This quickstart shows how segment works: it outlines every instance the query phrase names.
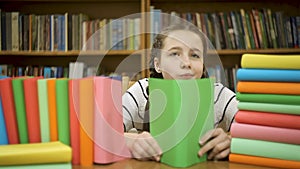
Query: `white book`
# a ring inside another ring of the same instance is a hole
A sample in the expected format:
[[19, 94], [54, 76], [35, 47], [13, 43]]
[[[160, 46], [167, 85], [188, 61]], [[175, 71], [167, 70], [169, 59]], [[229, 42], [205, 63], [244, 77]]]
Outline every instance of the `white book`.
[[11, 26], [12, 32], [11, 30], [12, 36], [12, 51], [19, 51], [19, 25], [18, 27], [19, 21], [19, 12], [12, 12], [11, 15], [11, 22], [12, 28]]

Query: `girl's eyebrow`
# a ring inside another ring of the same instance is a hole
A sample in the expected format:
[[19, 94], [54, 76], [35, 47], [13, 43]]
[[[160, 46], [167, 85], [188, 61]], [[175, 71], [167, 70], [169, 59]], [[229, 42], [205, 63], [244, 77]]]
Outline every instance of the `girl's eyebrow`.
[[182, 48], [178, 47], [173, 47], [169, 49], [168, 50], [168, 51], [175, 50], [182, 50]]
[[202, 51], [197, 48], [191, 48], [192, 51], [200, 52]]

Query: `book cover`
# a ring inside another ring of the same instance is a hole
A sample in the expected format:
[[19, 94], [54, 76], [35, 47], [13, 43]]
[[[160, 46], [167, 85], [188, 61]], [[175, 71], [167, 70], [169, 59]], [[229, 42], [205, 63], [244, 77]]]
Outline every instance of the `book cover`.
[[63, 143], [67, 145], [70, 145], [70, 127], [69, 129], [70, 123], [70, 118], [69, 109], [68, 104], [69, 106], [68, 91], [68, 79], [66, 78], [58, 78], [60, 79], [56, 79], [56, 96], [57, 114], [58, 140]]
[[4, 145], [8, 144], [8, 140], [7, 135], [6, 126], [4, 117], [3, 112], [1, 97], [0, 98], [0, 145]]
[[73, 79], [74, 80], [69, 80], [69, 85], [68, 89], [69, 97], [69, 102], [70, 120], [70, 144], [72, 148], [72, 164], [80, 164], [80, 144], [79, 125], [79, 80]]
[[255, 156], [246, 155], [236, 154], [231, 153], [229, 156], [229, 160], [230, 162], [241, 163], [246, 164], [263, 166], [268, 167], [281, 168], [296, 169], [300, 168], [300, 161], [286, 160], [272, 158], [268, 158]]
[[[205, 134], [208, 130], [213, 129], [214, 120], [213, 101], [213, 81], [210, 79], [184, 80], [168, 80], [151, 78], [149, 79], [150, 107], [150, 131], [152, 135], [157, 141], [164, 153], [161, 158], [161, 162], [176, 167], [186, 167], [206, 160], [206, 155], [199, 157], [197, 153], [200, 149], [199, 140], [203, 134]], [[193, 100], [190, 96], [194, 96]]]
[[47, 79], [40, 79], [37, 81], [38, 91], [38, 100], [39, 108], [40, 122], [41, 138], [41, 142], [49, 142], [50, 140], [50, 132], [49, 115], [48, 100], [47, 83]]
[[234, 122], [231, 126], [230, 132], [232, 137], [242, 138], [258, 140], [262, 140], [266, 141], [277, 142], [292, 144], [299, 144], [300, 146], [300, 130], [296, 129], [290, 129], [286, 128], [274, 127], [258, 125], [240, 123]]
[[285, 104], [295, 105], [299, 105], [300, 101], [300, 96], [298, 95], [293, 95], [275, 94], [266, 94], [248, 93], [243, 93], [237, 92], [236, 96], [237, 100], [244, 102], [255, 102], [266, 103]]
[[239, 138], [232, 138], [231, 142], [231, 146], [230, 148], [232, 153], [239, 154], [255, 156], [271, 158], [279, 159], [288, 160], [300, 161], [300, 158], [299, 154], [300, 150], [300, 146], [295, 144], [290, 144], [275, 142], [258, 140]]
[[289, 55], [261, 54], [243, 54], [241, 60], [241, 67], [244, 68], [256, 68], [275, 69], [300, 69], [300, 63], [299, 65], [300, 59], [299, 55]]
[[56, 141], [57, 142], [39, 143], [22, 144], [6, 145], [0, 146], [0, 165], [21, 165], [32, 164], [53, 163], [63, 163], [70, 162], [71, 160], [71, 148], [68, 146], [60, 142]]
[[24, 89], [23, 82], [26, 77], [22, 77], [20, 78], [16, 78], [12, 79], [12, 85], [14, 98], [16, 114], [17, 121], [19, 134], [20, 143], [23, 144], [23, 143], [27, 143], [29, 142], [28, 133], [26, 113], [25, 102]]
[[48, 102], [48, 111], [49, 115], [50, 133], [50, 141], [57, 141], [58, 139], [58, 132], [57, 117], [57, 113], [56, 96], [56, 79], [49, 79], [47, 80], [47, 84]]
[[19, 131], [18, 131], [16, 115], [14, 99], [13, 95], [12, 82], [12, 78], [3, 78], [5, 79], [0, 79], [0, 92], [2, 103], [3, 113], [5, 121], [7, 133], [8, 143], [11, 144], [19, 144]]
[[296, 129], [300, 129], [300, 122], [299, 124], [300, 117], [299, 115], [283, 114], [278, 113], [260, 112], [253, 111], [239, 110], [236, 114], [235, 118], [236, 122], [249, 124], [260, 125], [278, 127]]
[[23, 83], [24, 87], [24, 93], [25, 103], [26, 113], [28, 132], [28, 137], [29, 143], [32, 143], [41, 142], [40, 122], [39, 114], [38, 95], [37, 80], [43, 78], [40, 76], [38, 77], [28, 78], [24, 79]]
[[126, 145], [124, 137], [123, 119], [122, 110], [122, 84], [121, 80], [113, 79], [109, 77], [95, 77], [94, 83], [95, 87], [95, 93], [94, 126], [94, 163], [106, 164], [122, 160], [126, 158], [130, 158], [131, 156], [130, 152]]
[[300, 83], [298, 82], [270, 82], [252, 81], [238, 81], [237, 86], [237, 91], [243, 93], [251, 93], [270, 94], [282, 94], [299, 95], [300, 93]]
[[238, 104], [238, 108], [241, 110], [245, 110], [258, 111], [276, 113], [289, 114], [300, 115], [299, 109], [300, 111], [300, 105], [279, 104], [269, 103], [250, 102], [239, 102]]
[[86, 77], [88, 78], [83, 78], [79, 79], [79, 110], [80, 132], [80, 164], [84, 166], [91, 166], [93, 163], [94, 156], [93, 141], [94, 135], [93, 137], [94, 129], [93, 131], [94, 121], [94, 78], [92, 77]]
[[237, 70], [237, 80], [244, 81], [261, 81], [288, 82], [300, 82], [300, 68], [299, 70], [275, 69], [269, 69], [255, 68], [257, 69], [249, 68], [241, 68]]
[[54, 169], [52, 168], [59, 169], [72, 169], [72, 164], [70, 163], [53, 163], [51, 164], [40, 164], [26, 165], [22, 165], [6, 166], [0, 166], [0, 169]]

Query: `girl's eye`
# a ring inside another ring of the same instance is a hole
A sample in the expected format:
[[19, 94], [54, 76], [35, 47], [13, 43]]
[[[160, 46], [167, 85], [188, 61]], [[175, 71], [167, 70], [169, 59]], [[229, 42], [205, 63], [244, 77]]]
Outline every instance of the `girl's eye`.
[[168, 55], [170, 56], [177, 56], [181, 55], [177, 52], [173, 52]]
[[192, 54], [191, 57], [196, 58], [200, 58], [200, 56], [196, 54]]

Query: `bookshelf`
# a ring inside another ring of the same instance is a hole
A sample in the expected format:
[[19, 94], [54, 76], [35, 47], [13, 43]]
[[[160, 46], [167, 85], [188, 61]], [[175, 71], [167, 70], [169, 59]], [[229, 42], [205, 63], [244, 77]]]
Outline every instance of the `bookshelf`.
[[[272, 10], [272, 12], [279, 11], [283, 11], [286, 16], [300, 16], [300, 2], [291, 0], [269, 0], [262, 2], [257, 0], [251, 1], [245, 1], [239, 0], [235, 1], [217, 0], [212, 1], [204, 0], [189, 0], [185, 1], [175, 0], [88, 0], [86, 1], [80, 0], [0, 0], [0, 10], [10, 12], [17, 11], [23, 14], [34, 14], [38, 15], [55, 14], [74, 14], [83, 13], [89, 16], [90, 20], [102, 19], [106, 18], [108, 19], [119, 18], [131, 14], [151, 11], [151, 6], [167, 13], [174, 11], [181, 13], [193, 13], [197, 12], [202, 13], [239, 11], [241, 9], [248, 11], [254, 8], [258, 9], [267, 8]], [[68, 66], [68, 63], [76, 60], [79, 54], [86, 56], [93, 62], [97, 56], [101, 56], [106, 55], [100, 65], [105, 68], [107, 72], [114, 71], [116, 66], [122, 62], [128, 55], [133, 55], [133, 63], [138, 66], [136, 69], [130, 65], [126, 71], [130, 72], [147, 69], [149, 56], [147, 54], [138, 50], [128, 50], [124, 50], [94, 51], [80, 52], [77, 50], [65, 51], [0, 51], [0, 64], [14, 64], [23, 66], [29, 64], [45, 65], [46, 64]], [[240, 59], [242, 54], [247, 53], [292, 54], [300, 54], [300, 48], [271, 48], [261, 49], [218, 49], [217, 51], [223, 63], [224, 67], [232, 67], [239, 65]], [[149, 35], [140, 34], [140, 49], [146, 49], [150, 47], [150, 40]], [[141, 30], [145, 30], [149, 25], [149, 20], [142, 15], [140, 25]], [[140, 77], [148, 77], [148, 72], [143, 70]]]

